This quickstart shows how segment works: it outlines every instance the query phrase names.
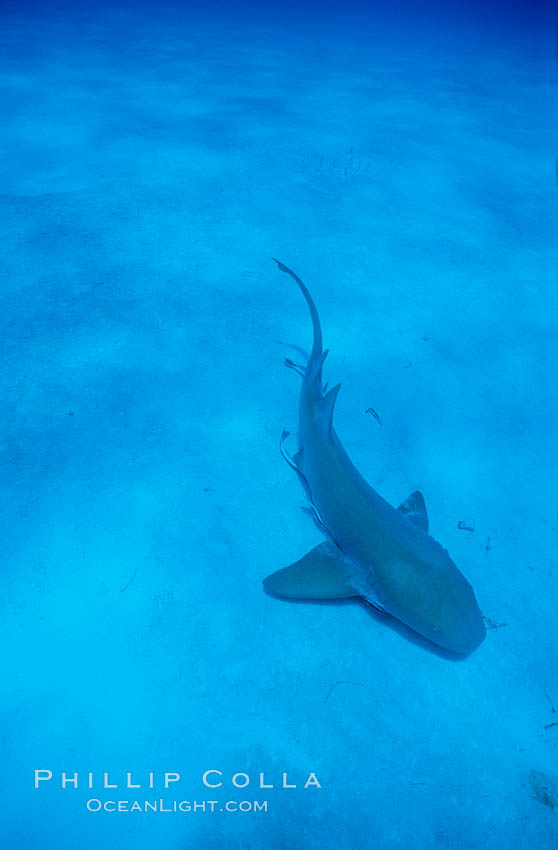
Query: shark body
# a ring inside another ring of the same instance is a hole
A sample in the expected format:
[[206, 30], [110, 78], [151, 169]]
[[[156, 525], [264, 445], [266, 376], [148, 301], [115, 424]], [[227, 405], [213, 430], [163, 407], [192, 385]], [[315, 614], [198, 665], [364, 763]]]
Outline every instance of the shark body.
[[484, 623], [472, 588], [445, 550], [428, 532], [428, 519], [422, 494], [417, 491], [396, 509], [380, 496], [362, 477], [351, 461], [333, 428], [333, 412], [340, 384], [327, 391], [322, 382], [322, 368], [328, 352], [323, 350], [321, 327], [316, 307], [306, 285], [288, 268], [275, 259], [280, 270], [290, 275], [297, 283], [308, 304], [313, 324], [313, 345], [306, 367], [287, 361], [302, 377], [299, 405], [299, 437], [301, 448], [294, 457], [283, 454], [299, 475], [309, 497], [316, 520], [328, 538], [295, 563], [272, 574], [264, 580], [265, 589], [276, 595], [294, 599], [328, 599], [359, 596], [378, 609], [391, 615], [438, 646], [455, 653], [468, 654], [480, 645], [486, 634]]

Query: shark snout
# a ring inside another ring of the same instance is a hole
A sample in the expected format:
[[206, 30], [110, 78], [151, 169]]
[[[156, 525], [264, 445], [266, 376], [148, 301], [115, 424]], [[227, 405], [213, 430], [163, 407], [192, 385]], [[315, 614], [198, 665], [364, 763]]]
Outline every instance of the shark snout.
[[486, 629], [482, 616], [472, 624], [468, 622], [467, 627], [455, 633], [447, 635], [433, 630], [433, 635], [431, 639], [437, 644], [446, 649], [457, 654], [463, 655], [467, 655], [474, 651], [483, 641], [486, 635]]
[[486, 629], [483, 617], [477, 603], [472, 588], [468, 584], [468, 593], [461, 596], [458, 603], [453, 600], [443, 613], [442, 622], [432, 626], [429, 638], [438, 645], [457, 654], [467, 655], [472, 652], [482, 643], [486, 636]]

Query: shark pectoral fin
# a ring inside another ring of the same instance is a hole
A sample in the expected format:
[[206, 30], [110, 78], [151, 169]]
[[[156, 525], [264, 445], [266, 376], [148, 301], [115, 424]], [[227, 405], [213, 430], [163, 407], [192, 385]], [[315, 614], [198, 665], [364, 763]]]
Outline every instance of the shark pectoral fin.
[[424, 498], [420, 491], [415, 491], [396, 509], [410, 521], [428, 533], [429, 523]]
[[298, 561], [285, 568], [281, 569], [267, 577], [263, 583], [266, 590], [279, 596], [296, 599], [325, 599], [344, 598], [359, 595], [348, 583], [345, 577], [345, 558], [336, 545], [328, 541], [320, 544]]

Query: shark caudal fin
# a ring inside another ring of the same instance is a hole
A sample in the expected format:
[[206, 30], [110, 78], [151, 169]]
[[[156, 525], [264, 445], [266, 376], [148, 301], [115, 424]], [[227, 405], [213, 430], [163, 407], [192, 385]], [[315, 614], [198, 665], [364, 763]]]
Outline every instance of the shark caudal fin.
[[308, 289], [299, 277], [290, 269], [278, 260], [273, 258], [279, 269], [292, 277], [299, 287], [308, 305], [311, 316], [313, 328], [313, 345], [306, 369], [306, 374], [310, 374], [314, 373], [319, 374], [321, 381], [321, 368], [327, 352], [324, 353], [322, 349], [322, 334], [320, 322], [316, 306]]
[[342, 552], [332, 542], [328, 541], [320, 544], [298, 561], [268, 576], [263, 582], [265, 589], [276, 595], [293, 599], [328, 599], [352, 597], [360, 594], [347, 583], [345, 569], [347, 562]]

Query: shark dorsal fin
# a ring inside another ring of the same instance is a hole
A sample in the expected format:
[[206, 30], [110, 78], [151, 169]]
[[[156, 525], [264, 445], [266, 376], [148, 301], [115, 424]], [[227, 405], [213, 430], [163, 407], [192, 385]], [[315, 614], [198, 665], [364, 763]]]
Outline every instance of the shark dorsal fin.
[[320, 424], [326, 431], [331, 438], [332, 428], [332, 424], [334, 409], [337, 397], [341, 384], [338, 384], [333, 387], [319, 400], [317, 417]]
[[315, 359], [309, 364], [310, 376], [311, 379], [321, 381], [323, 366], [330, 349], [327, 349], [317, 355]]
[[426, 532], [428, 532], [429, 523], [424, 498], [420, 491], [414, 491], [404, 502], [400, 504], [397, 510], [409, 520]]

